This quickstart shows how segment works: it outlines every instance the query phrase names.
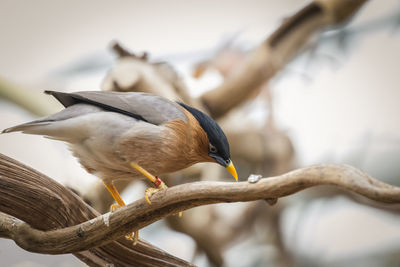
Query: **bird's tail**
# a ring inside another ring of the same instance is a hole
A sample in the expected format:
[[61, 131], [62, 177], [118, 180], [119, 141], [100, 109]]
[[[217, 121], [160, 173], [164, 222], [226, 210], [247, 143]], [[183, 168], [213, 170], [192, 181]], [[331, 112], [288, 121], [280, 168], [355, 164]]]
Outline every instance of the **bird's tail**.
[[[98, 114], [96, 113], [102, 110], [98, 107], [86, 104], [75, 104], [59, 112], [37, 120], [25, 123], [5, 129], [0, 133], [7, 133], [20, 131], [29, 134], [41, 135], [53, 139], [74, 142], [90, 136], [91, 130], [96, 129], [96, 123], [91, 123], [90, 118], [85, 118], [86, 115], [91, 114]], [[101, 119], [101, 114], [97, 117]]]
[[22, 124], [5, 129], [1, 133], [1, 134], [13, 132], [22, 132], [28, 134], [38, 135], [42, 135], [47, 138], [63, 141], [71, 141], [74, 136], [70, 136], [67, 130], [59, 123], [55, 121], [47, 120], [38, 120]]
[[30, 122], [29, 122], [18, 125], [5, 129], [1, 132], [2, 134], [5, 133], [16, 132], [20, 131], [25, 133], [34, 134], [42, 134], [41, 130], [43, 126], [47, 125], [51, 123], [51, 121], [45, 120], [38, 120]]

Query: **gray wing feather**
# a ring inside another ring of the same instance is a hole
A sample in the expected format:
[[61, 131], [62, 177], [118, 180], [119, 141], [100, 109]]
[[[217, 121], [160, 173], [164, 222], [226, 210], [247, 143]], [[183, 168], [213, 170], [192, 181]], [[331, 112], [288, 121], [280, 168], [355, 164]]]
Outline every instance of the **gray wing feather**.
[[179, 119], [187, 122], [187, 118], [181, 106], [176, 103], [161, 97], [149, 94], [136, 92], [118, 92], [96, 91], [87, 91], [71, 93], [66, 93], [51, 91], [47, 91], [45, 92], [52, 95], [56, 98], [66, 107], [79, 103], [85, 103], [94, 105], [104, 109], [120, 113], [157, 125], [159, 125], [169, 121]]

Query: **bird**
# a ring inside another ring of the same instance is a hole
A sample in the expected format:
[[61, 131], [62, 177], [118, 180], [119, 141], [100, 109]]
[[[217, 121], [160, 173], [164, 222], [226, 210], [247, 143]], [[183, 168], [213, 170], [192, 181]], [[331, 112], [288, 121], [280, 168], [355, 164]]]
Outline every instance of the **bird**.
[[[69, 148], [85, 170], [101, 179], [117, 204], [111, 205], [111, 211], [126, 205], [114, 185], [114, 181], [122, 179], [135, 179], [148, 178], [155, 186], [146, 189], [145, 196], [147, 203], [151, 204], [150, 198], [155, 192], [168, 188], [159, 176], [183, 169], [200, 162], [214, 162], [226, 168], [238, 182], [237, 173], [231, 159], [229, 144], [226, 136], [220, 126], [210, 117], [201, 111], [181, 102], [175, 102], [156, 95], [139, 92], [83, 91], [70, 93], [55, 91], [44, 91], [59, 101], [65, 107], [60, 112], [29, 122], [5, 129], [1, 133], [19, 132], [43, 136], [68, 143]], [[136, 244], [138, 237], [138, 231], [125, 236]]]

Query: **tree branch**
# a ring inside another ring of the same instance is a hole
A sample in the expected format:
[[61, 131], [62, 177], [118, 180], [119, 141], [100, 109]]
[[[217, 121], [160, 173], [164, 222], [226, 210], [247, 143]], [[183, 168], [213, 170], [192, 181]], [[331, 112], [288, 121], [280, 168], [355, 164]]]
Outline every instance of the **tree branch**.
[[[0, 216], [0, 236], [20, 241], [20, 246], [26, 250], [40, 252], [32, 247], [29, 237], [31, 229], [37, 233], [42, 232], [45, 238], [46, 231], [64, 228], [84, 222], [99, 216], [100, 214], [84, 202], [70, 190], [44, 175], [0, 153], [0, 211], [12, 216]], [[74, 253], [78, 258], [90, 266], [105, 266], [110, 263], [119, 266], [192, 266], [192, 265], [161, 250], [140, 239], [136, 247], [123, 238], [120, 240], [111, 242], [104, 246], [97, 246], [88, 250]], [[69, 242], [61, 235], [59, 242]], [[76, 237], [86, 234], [79, 231], [75, 233]], [[72, 242], [80, 242], [79, 238], [68, 240]], [[44, 238], [42, 247], [47, 245]]]
[[[0, 234], [4, 237], [11, 238], [21, 247], [34, 252], [51, 254], [72, 253], [86, 250], [96, 247], [106, 245], [112, 241], [122, 237], [128, 232], [142, 228], [166, 216], [173, 215], [180, 211], [202, 205], [225, 202], [240, 202], [284, 197], [313, 186], [322, 185], [333, 185], [345, 190], [357, 193], [374, 200], [386, 203], [400, 203], [400, 188], [383, 183], [350, 166], [344, 165], [318, 165], [300, 169], [283, 175], [270, 178], [263, 178], [256, 183], [242, 182], [237, 183], [219, 182], [199, 182], [175, 186], [153, 195], [151, 206], [142, 199], [112, 213], [108, 213], [85, 222], [65, 228], [46, 231], [35, 229], [23, 222], [12, 220], [13, 226], [9, 226], [11, 218], [2, 219]], [[8, 213], [15, 211], [11, 215], [21, 219], [33, 216], [15, 212], [29, 200], [35, 198], [36, 192], [30, 190], [22, 196], [18, 194], [21, 189], [34, 185], [40, 187], [40, 182], [43, 175], [36, 174], [36, 179], [32, 179], [30, 171], [23, 168], [13, 174], [4, 171], [4, 155], [0, 161], [0, 211]], [[45, 203], [51, 203], [54, 188], [49, 187], [45, 196], [42, 191], [39, 198], [46, 199]], [[55, 209], [49, 212], [50, 221], [57, 217], [61, 210]], [[68, 217], [75, 213], [83, 211], [72, 206], [69, 211]], [[34, 203], [32, 206], [40, 212], [43, 209], [50, 209]], [[56, 198], [63, 199], [63, 195]], [[19, 177], [17, 182], [15, 176]], [[41, 218], [36, 218], [39, 222]]]
[[299, 54], [312, 35], [324, 28], [342, 23], [351, 18], [367, 0], [314, 0], [283, 22], [280, 27], [273, 32], [267, 39], [251, 52], [244, 64], [220, 86], [206, 93], [200, 97], [201, 102], [207, 107], [212, 117], [217, 118], [225, 114], [233, 108], [239, 105], [248, 99], [248, 97], [264, 83], [270, 79], [280, 70], [284, 68], [289, 61]]
[[49, 114], [58, 110], [58, 108], [56, 104], [48, 101], [48, 99], [45, 95], [30, 88], [24, 88], [12, 83], [4, 78], [0, 76], [0, 99], [4, 99], [16, 104], [35, 115], [40, 116], [44, 116]]

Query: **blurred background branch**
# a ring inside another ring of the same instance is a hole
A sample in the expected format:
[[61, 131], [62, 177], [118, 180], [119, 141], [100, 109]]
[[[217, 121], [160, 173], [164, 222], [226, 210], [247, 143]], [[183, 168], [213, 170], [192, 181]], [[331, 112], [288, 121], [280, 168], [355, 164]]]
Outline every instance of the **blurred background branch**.
[[[367, 1], [363, 0], [345, 1], [347, 0], [328, 0], [326, 1], [313, 1], [291, 16], [285, 19], [281, 26], [275, 31], [257, 48], [252, 52], [241, 67], [220, 86], [208, 92], [201, 97], [203, 103], [214, 117], [219, 117], [248, 99], [252, 92], [261, 86], [264, 82], [272, 77], [300, 52], [304, 46], [315, 33], [319, 30], [345, 22]], [[225, 96], [229, 94], [229, 99]]]
[[47, 97], [41, 92], [37, 92], [27, 89], [25, 89], [14, 84], [1, 77], [0, 78], [0, 97], [6, 100], [14, 103], [25, 109], [33, 114], [37, 116], [44, 116], [49, 114], [57, 110], [56, 106], [53, 102], [49, 102]]

